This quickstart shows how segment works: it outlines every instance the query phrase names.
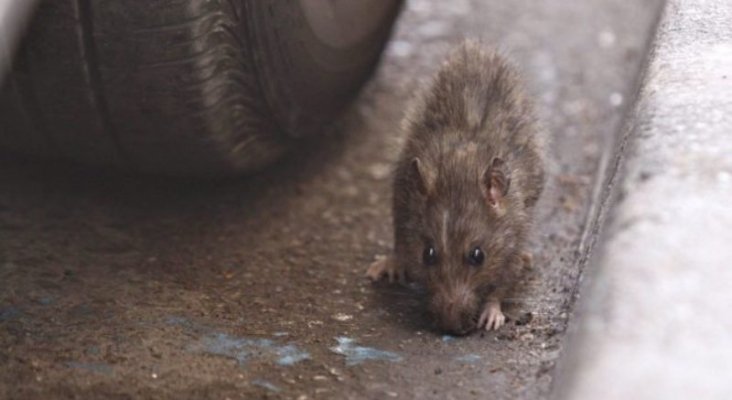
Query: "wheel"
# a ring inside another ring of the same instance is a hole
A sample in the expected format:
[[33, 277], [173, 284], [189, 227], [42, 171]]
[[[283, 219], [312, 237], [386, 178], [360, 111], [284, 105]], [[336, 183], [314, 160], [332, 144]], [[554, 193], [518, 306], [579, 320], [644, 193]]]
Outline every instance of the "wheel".
[[257, 169], [273, 161], [299, 138], [319, 132], [347, 105], [374, 68], [401, 5], [401, 0], [361, 1], [339, 0], [148, 0], [142, 6], [139, 0], [94, 1], [90, 0], [42, 0], [0, 93], [0, 146], [28, 154], [45, 155], [128, 169], [173, 174], [223, 174]]

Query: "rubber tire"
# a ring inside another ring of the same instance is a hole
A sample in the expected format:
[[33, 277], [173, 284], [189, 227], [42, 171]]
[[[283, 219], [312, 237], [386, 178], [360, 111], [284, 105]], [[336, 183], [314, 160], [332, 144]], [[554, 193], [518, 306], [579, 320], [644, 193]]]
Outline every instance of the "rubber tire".
[[324, 42], [311, 27], [300, 2], [249, 0], [147, 0], [142, 8], [139, 0], [94, 1], [90, 0], [42, 0], [0, 93], [0, 146], [27, 154], [51, 156], [126, 169], [180, 175], [216, 175], [255, 170], [272, 162], [294, 143], [296, 138], [317, 133], [347, 105], [374, 68], [401, 5], [401, 0], [382, 0], [388, 4], [374, 28], [356, 42], [336, 47]]

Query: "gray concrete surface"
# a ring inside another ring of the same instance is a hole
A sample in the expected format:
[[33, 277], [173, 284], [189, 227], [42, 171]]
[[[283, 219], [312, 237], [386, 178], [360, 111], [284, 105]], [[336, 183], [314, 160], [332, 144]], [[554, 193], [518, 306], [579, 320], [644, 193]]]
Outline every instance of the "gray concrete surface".
[[[38, 165], [33, 161], [0, 161], [0, 398], [218, 398], [456, 398], [533, 399], [547, 396], [576, 290], [576, 284], [593, 234], [590, 223], [596, 176], [602, 172], [602, 149], [612, 144], [637, 75], [661, 1], [608, 0], [542, 1], [459, 0], [447, 2], [409, 0], [378, 72], [340, 124], [320, 142], [307, 143], [279, 165], [256, 177], [222, 182], [174, 182], [158, 179], [92, 173], [82, 168]], [[551, 135], [556, 163], [538, 210], [538, 227], [533, 243], [535, 271], [520, 297], [508, 305], [509, 324], [497, 332], [452, 339], [433, 330], [420, 302], [419, 290], [370, 285], [363, 277], [367, 264], [390, 248], [389, 168], [403, 139], [397, 128], [406, 102], [420, 80], [434, 72], [451, 45], [467, 35], [501, 47], [520, 65], [539, 106], [540, 116]]]
[[616, 174], [615, 205], [598, 255], [589, 268], [587, 285], [583, 291], [578, 323], [569, 338], [569, 351], [562, 361], [554, 397], [558, 399], [732, 399], [732, 317], [728, 311], [732, 302], [730, 261], [732, 257], [732, 119], [732, 4], [727, 0], [670, 0], [665, 8], [634, 112], [631, 116], [618, 160], [623, 167], [610, 172]]

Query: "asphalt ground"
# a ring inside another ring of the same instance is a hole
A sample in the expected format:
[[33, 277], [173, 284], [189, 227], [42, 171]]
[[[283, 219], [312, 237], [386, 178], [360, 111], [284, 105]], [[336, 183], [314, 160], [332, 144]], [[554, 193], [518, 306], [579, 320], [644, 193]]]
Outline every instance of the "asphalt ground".
[[[577, 284], [593, 235], [589, 216], [605, 151], [611, 144], [635, 90], [636, 80], [662, 1], [431, 1], [408, 1], [379, 69], [348, 112], [330, 133], [297, 149], [277, 165], [254, 177], [212, 182], [188, 181], [93, 172], [86, 168], [2, 157], [0, 170], [0, 399], [40, 398], [457, 398], [543, 398], [549, 393], [554, 367], [575, 302]], [[391, 243], [389, 173], [403, 137], [398, 127], [407, 102], [420, 81], [429, 77], [452, 46], [466, 36], [503, 50], [520, 66], [553, 144], [549, 185], [537, 209], [537, 228], [533, 239], [534, 271], [521, 296], [507, 305], [508, 324], [498, 331], [458, 339], [435, 332], [421, 302], [420, 289], [370, 284], [362, 275], [375, 256], [389, 251]]]

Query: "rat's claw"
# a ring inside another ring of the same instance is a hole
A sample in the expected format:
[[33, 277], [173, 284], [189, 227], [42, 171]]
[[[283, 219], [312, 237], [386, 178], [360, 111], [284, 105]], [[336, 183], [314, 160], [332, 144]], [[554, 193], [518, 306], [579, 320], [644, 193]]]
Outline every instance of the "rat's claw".
[[529, 252], [523, 252], [519, 254], [522, 261], [526, 267], [531, 267], [533, 264], [533, 255]]
[[381, 279], [382, 276], [387, 273], [386, 268], [386, 259], [381, 259], [372, 263], [368, 268], [365, 275], [370, 279], [375, 282]]
[[398, 268], [397, 275], [398, 283], [402, 285], [404, 285], [407, 283], [407, 279], [406, 270], [402, 268], [400, 268], [399, 270]]
[[397, 283], [404, 285], [406, 284], [406, 274], [404, 270], [395, 267], [393, 268], [387, 269], [386, 273], [390, 284]]
[[490, 300], [486, 305], [483, 312], [480, 316], [478, 326], [481, 327], [485, 326], [485, 330], [489, 331], [498, 329], [505, 324], [505, 317], [501, 310], [500, 302], [496, 300]]
[[406, 274], [404, 270], [400, 268], [398, 268], [391, 258], [389, 257], [379, 259], [371, 264], [367, 270], [366, 275], [369, 278], [374, 282], [379, 281], [386, 274], [389, 283], [394, 283], [395, 280], [402, 284], [406, 282]]

